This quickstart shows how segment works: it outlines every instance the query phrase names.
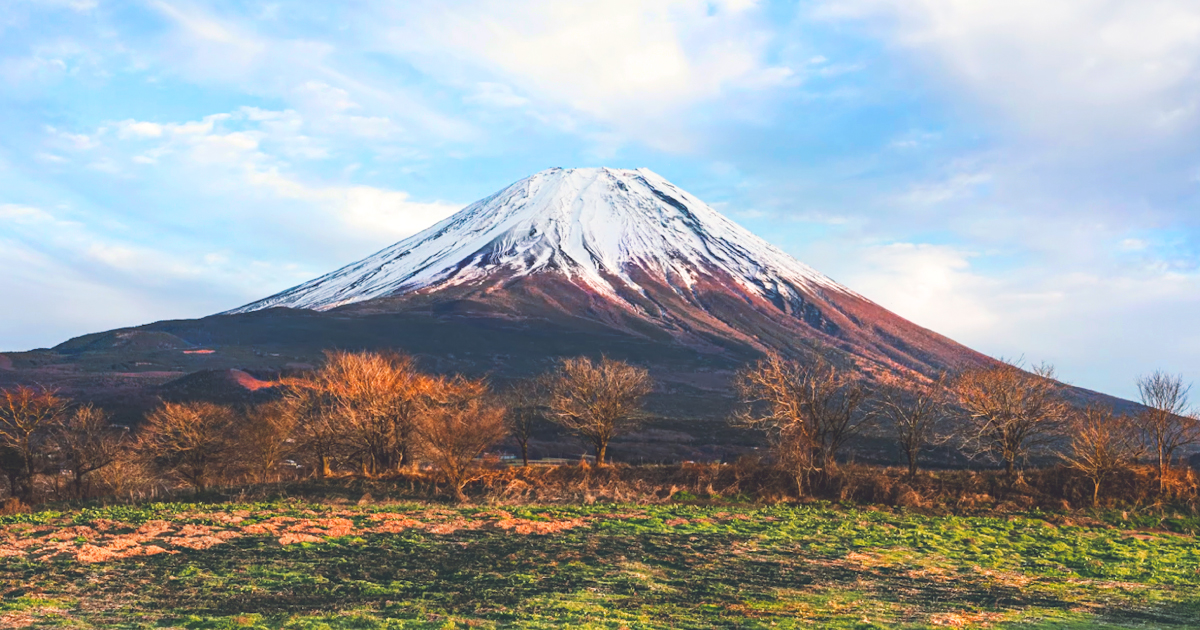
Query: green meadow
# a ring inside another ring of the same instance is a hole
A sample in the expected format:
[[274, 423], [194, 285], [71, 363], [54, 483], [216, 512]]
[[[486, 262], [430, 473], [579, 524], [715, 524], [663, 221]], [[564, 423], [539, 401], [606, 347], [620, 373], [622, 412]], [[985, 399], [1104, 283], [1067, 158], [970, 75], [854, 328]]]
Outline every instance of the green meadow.
[[0, 627], [236, 628], [941, 628], [1200, 628], [1200, 544], [1194, 534], [1131, 528], [1128, 522], [1039, 513], [978, 517], [938, 516], [820, 504], [760, 507], [745, 505], [448, 506], [427, 504], [326, 504], [284, 501], [261, 503], [152, 504], [0, 516]]

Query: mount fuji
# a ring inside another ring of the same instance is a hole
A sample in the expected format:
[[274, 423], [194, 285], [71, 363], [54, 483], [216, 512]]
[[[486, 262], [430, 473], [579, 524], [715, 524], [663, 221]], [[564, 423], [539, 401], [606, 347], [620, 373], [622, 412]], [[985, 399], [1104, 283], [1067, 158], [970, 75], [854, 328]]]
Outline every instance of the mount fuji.
[[[555, 168], [525, 178], [413, 236], [324, 276], [230, 311], [198, 319], [159, 322], [78, 337], [50, 349], [0, 354], [0, 387], [22, 382], [53, 386], [77, 400], [96, 402], [127, 423], [137, 423], [147, 409], [164, 399], [205, 399], [239, 404], [271, 396], [270, 383], [280, 374], [318, 365], [327, 349], [399, 350], [415, 356], [427, 370], [490, 377], [497, 384], [550, 369], [560, 357], [604, 354], [648, 367], [659, 386], [649, 400], [659, 442], [643, 436], [640, 456], [665, 460], [709, 457], [745, 435], [731, 431], [725, 421], [736, 405], [730, 381], [735, 370], [771, 351], [798, 357], [815, 351], [867, 375], [902, 373], [927, 375], [990, 363], [994, 360], [904, 319], [792, 258], [662, 177], [646, 169]], [[561, 451], [569, 454], [574, 443], [567, 436]]]
[[422, 312], [447, 316], [491, 316], [519, 320], [585, 320], [634, 337], [674, 342], [701, 352], [720, 352], [732, 349], [794, 351], [817, 345], [846, 352], [866, 368], [907, 369], [925, 373], [987, 362], [983, 356], [897, 316], [798, 261], [648, 169], [554, 168], [523, 179], [417, 234], [364, 259], [286, 291], [227, 312], [230, 316], [281, 307], [344, 314]]

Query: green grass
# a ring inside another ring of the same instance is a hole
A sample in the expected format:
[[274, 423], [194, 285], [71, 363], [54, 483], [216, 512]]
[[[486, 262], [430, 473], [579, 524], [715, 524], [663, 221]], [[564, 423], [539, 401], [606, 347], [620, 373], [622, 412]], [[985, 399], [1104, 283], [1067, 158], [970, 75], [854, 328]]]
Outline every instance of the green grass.
[[[293, 502], [255, 504], [156, 504], [0, 517], [0, 541], [22, 552], [0, 559], [0, 626], [247, 628], [714, 628], [916, 628], [939, 627], [1055, 628], [1188, 628], [1200, 623], [1200, 543], [1190, 534], [1125, 531], [1116, 526], [1053, 524], [1037, 515], [980, 518], [931, 516], [826, 506], [771, 507], [729, 506], [444, 507], [408, 504], [341, 507]], [[90, 563], [76, 560], [76, 551], [136, 534], [166, 530], [140, 541], [167, 551]], [[262, 526], [311, 527], [333, 517], [350, 521], [334, 535], [286, 545]], [[237, 531], [238, 535], [203, 550], [171, 545], [186, 525], [203, 532]], [[408, 518], [407, 525], [382, 533], [378, 512]], [[519, 533], [512, 523], [559, 530], [549, 534]], [[102, 536], [79, 527], [108, 528]]]

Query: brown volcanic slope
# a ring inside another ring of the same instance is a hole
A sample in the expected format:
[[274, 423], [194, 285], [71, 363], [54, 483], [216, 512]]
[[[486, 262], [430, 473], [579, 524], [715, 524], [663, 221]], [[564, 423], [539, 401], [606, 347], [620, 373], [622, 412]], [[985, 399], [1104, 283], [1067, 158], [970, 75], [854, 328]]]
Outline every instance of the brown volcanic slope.
[[[662, 416], [655, 433], [634, 438], [652, 444], [654, 435], [692, 436], [641, 452], [653, 457], [709, 457], [725, 453], [716, 447], [747, 440], [721, 423], [735, 406], [729, 382], [734, 370], [770, 350], [796, 356], [815, 350], [866, 372], [897, 371], [926, 374], [989, 364], [994, 360], [901, 318], [792, 259], [651, 172], [601, 169], [551, 170], [528, 178], [377, 254], [308, 283], [231, 312], [195, 320], [168, 321], [80, 337], [48, 350], [0, 355], [0, 386], [21, 382], [59, 386], [77, 398], [98, 401], [130, 423], [159, 399], [204, 398], [243, 404], [268, 398], [271, 390], [259, 384], [282, 372], [317, 365], [325, 349], [397, 349], [416, 355], [429, 370], [491, 376], [497, 382], [544, 371], [561, 356], [604, 354], [648, 366], [661, 385], [651, 400], [651, 410]], [[1125, 403], [1078, 389], [1079, 397]]]

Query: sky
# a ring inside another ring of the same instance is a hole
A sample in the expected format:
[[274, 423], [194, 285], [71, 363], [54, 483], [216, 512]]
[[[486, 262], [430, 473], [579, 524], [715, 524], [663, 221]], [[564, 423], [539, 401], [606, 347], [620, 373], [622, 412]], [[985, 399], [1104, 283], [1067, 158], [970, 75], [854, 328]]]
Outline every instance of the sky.
[[0, 351], [48, 347], [80, 334], [166, 319], [199, 317], [242, 305], [364, 257], [523, 177], [550, 167], [649, 167], [799, 259], [899, 314], [992, 356], [1053, 363], [1066, 382], [1132, 398], [1135, 378], [1158, 368], [1200, 381], [1200, 5], [1193, 0], [819, 0], [796, 3], [747, 0], [516, 0], [440, 1], [4, 0], [0, 10]]

